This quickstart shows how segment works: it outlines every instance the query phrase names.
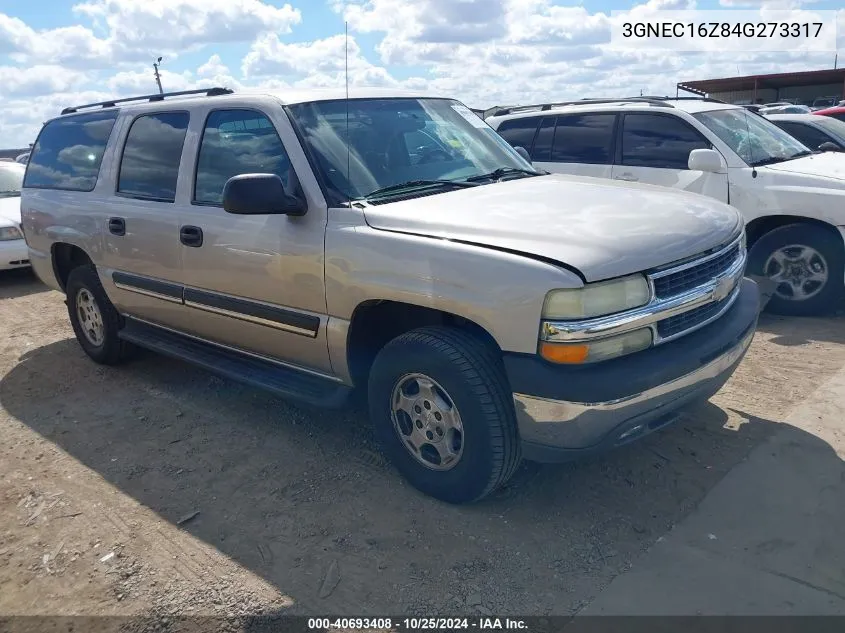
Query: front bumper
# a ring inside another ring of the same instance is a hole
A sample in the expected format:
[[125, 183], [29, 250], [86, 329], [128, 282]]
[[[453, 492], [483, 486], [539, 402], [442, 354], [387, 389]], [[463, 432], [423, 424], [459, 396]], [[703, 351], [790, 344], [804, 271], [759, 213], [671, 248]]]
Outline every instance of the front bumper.
[[759, 291], [755, 282], [744, 278], [739, 295], [733, 306], [715, 322], [695, 332], [669, 343], [626, 357], [589, 366], [575, 367], [554, 366], [537, 357], [505, 356], [505, 364], [514, 393], [514, 400], [524, 458], [544, 462], [562, 461], [614, 448], [640, 438], [672, 422], [677, 416], [678, 409], [694, 402], [708, 399], [724, 385], [744, 356], [753, 338], [760, 309]]
[[0, 241], [0, 270], [7, 270], [17, 268], [25, 267], [30, 265], [28, 250], [26, 243], [24, 239], [16, 239], [10, 240]]

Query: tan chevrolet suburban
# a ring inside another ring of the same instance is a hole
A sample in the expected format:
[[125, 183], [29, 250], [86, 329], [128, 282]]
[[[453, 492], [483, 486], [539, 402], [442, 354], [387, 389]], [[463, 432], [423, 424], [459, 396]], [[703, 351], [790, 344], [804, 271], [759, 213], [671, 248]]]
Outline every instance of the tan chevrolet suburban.
[[22, 190], [22, 224], [33, 267], [44, 283], [66, 294], [69, 317], [80, 345], [95, 362], [114, 365], [138, 345], [308, 404], [341, 407], [356, 388], [367, 395], [371, 421], [385, 453], [414, 487], [453, 504], [481, 499], [509, 479], [521, 459], [556, 461], [595, 453], [630, 442], [672, 422], [680, 407], [715, 394], [740, 362], [755, 332], [760, 299], [756, 283], [744, 278], [746, 251], [742, 218], [734, 208], [703, 196], [650, 186], [540, 173], [467, 107], [455, 100], [393, 91], [250, 94], [216, 88], [69, 107], [44, 125], [32, 151]]

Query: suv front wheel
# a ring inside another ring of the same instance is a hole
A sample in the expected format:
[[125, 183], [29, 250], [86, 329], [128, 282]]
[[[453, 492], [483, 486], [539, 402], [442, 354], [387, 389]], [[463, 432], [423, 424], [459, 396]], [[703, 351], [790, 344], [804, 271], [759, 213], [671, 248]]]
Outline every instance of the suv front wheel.
[[833, 311], [843, 297], [843, 279], [845, 267], [845, 252], [841, 238], [833, 231], [820, 226], [798, 223], [780, 227], [765, 234], [758, 239], [750, 250], [748, 267], [750, 272], [768, 277], [778, 285], [766, 308], [776, 314], [803, 316], [821, 315]]
[[520, 461], [520, 450], [512, 396], [496, 348], [470, 333], [445, 327], [425, 327], [405, 333], [392, 340], [377, 355], [370, 373], [368, 394], [370, 414], [375, 426], [375, 433], [385, 454], [409, 482], [424, 493], [449, 503], [465, 503], [480, 500], [505, 483], [512, 475]]

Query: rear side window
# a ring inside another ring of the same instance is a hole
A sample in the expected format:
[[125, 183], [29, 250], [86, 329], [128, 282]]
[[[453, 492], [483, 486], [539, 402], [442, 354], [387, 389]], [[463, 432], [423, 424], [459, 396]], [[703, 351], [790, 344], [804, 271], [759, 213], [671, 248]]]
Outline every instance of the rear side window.
[[625, 114], [623, 121], [622, 146], [622, 165], [677, 169], [688, 169], [688, 160], [690, 152], [695, 149], [707, 149], [712, 147], [699, 133], [686, 122], [675, 116], [665, 116], [650, 114]]
[[811, 149], [816, 149], [822, 144], [826, 142], [831, 142], [834, 140], [825, 133], [812, 126], [794, 122], [784, 121], [772, 121], [776, 125]]
[[290, 184], [290, 162], [282, 142], [270, 120], [260, 112], [251, 110], [220, 110], [209, 113], [201, 141], [197, 165], [194, 199], [196, 203], [217, 205], [222, 204], [222, 192], [227, 180], [234, 176], [249, 173], [272, 173], [279, 176], [287, 188]]
[[508, 142], [513, 147], [522, 147], [530, 152], [538, 125], [540, 121], [540, 117], [527, 117], [503, 121], [496, 130], [498, 134]]
[[118, 183], [118, 192], [125, 195], [164, 202], [174, 202], [182, 150], [189, 121], [189, 114], [185, 112], [170, 112], [138, 116], [132, 124], [127, 137], [121, 162]]
[[117, 116], [117, 111], [106, 111], [59, 118], [48, 123], [41, 132], [31, 152], [23, 187], [77, 191], [92, 191], [96, 184], [104, 152]]
[[614, 127], [616, 114], [573, 114], [558, 116], [551, 157], [551, 162], [595, 164], [612, 164], [612, 151]]

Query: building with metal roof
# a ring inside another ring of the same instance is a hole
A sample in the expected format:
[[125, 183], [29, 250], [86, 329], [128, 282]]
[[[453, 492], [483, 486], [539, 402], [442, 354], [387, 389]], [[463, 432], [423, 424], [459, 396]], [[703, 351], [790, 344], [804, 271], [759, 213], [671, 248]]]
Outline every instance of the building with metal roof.
[[845, 98], [845, 68], [748, 76], [678, 82], [677, 90], [718, 99], [731, 103], [742, 104], [771, 103], [785, 101], [812, 106], [814, 101], [825, 99], [838, 101]]

